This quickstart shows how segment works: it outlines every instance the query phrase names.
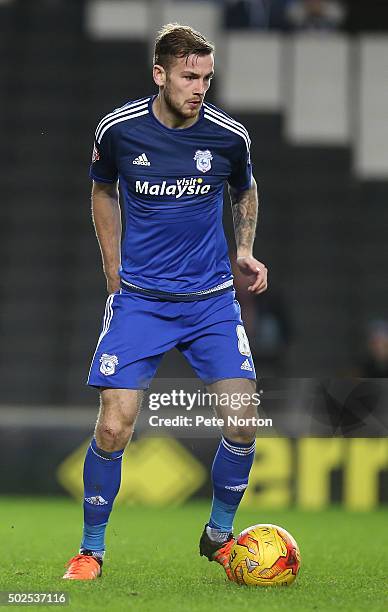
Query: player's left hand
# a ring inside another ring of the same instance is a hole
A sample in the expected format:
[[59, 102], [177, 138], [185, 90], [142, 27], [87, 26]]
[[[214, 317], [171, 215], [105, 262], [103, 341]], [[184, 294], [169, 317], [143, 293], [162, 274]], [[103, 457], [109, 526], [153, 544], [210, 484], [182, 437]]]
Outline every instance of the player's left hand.
[[248, 287], [248, 291], [257, 295], [265, 291], [266, 291], [268, 285], [267, 278], [268, 271], [264, 263], [257, 260], [252, 256], [246, 256], [242, 257], [237, 257], [236, 263], [240, 271], [245, 275], [254, 277], [253, 281]]

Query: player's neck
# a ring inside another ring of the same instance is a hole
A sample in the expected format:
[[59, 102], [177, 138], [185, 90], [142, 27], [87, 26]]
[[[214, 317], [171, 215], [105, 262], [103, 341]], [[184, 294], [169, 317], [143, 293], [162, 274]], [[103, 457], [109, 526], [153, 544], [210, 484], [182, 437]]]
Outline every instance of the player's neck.
[[171, 109], [166, 103], [163, 97], [160, 94], [154, 99], [152, 109], [154, 114], [158, 121], [168, 128], [177, 129], [183, 129], [189, 127], [198, 121], [199, 115], [185, 119], [174, 113]]

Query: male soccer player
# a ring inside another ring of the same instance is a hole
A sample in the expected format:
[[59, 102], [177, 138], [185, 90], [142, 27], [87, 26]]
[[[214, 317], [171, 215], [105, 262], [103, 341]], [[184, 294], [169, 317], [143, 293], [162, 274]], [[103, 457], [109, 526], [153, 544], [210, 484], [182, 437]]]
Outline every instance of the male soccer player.
[[[88, 384], [100, 388], [101, 404], [93, 440], [87, 452], [84, 467], [84, 531], [79, 554], [70, 559], [64, 578], [87, 580], [100, 576], [105, 546], [105, 530], [120, 483], [122, 454], [131, 437], [144, 390], [148, 387], [165, 352], [174, 347], [181, 351], [212, 394], [253, 394], [255, 390], [255, 371], [238, 304], [234, 298], [233, 281], [222, 224], [224, 183], [228, 182], [234, 219], [238, 268], [252, 279], [248, 290], [257, 295], [267, 288], [267, 269], [252, 254], [258, 206], [256, 183], [252, 176], [248, 133], [242, 125], [204, 99], [214, 73], [214, 47], [199, 33], [187, 26], [168, 24], [159, 32], [155, 45], [153, 77], [159, 89], [158, 95], [131, 102], [105, 116], [97, 126], [91, 170], [93, 219], [101, 251], [108, 295], [102, 328], [90, 370]], [[212, 468], [213, 498], [211, 513], [200, 540], [200, 554], [223, 565], [229, 577], [228, 554], [233, 541], [233, 519], [246, 487], [254, 455], [256, 426], [251, 425], [232, 427], [226, 421], [232, 407], [216, 406], [218, 416], [226, 422]], [[247, 420], [257, 415], [252, 400], [248, 406], [242, 405], [237, 415]], [[125, 218], [125, 233], [121, 242], [121, 218], [118, 193], [118, 181]]]

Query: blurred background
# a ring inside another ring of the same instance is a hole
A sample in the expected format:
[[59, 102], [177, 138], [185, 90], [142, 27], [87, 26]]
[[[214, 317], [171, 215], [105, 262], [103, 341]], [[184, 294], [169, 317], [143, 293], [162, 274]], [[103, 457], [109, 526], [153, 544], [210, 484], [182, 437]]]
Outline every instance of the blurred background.
[[[1, 394], [0, 407], [1, 488], [3, 492], [77, 493], [83, 452], [77, 450], [92, 433], [98, 394], [84, 385], [100, 326], [105, 302], [105, 285], [98, 246], [91, 223], [89, 167], [94, 129], [101, 116], [131, 100], [156, 92], [150, 72], [155, 32], [166, 22], [177, 21], [196, 27], [216, 44], [216, 74], [208, 98], [246, 125], [252, 139], [252, 159], [260, 193], [260, 212], [255, 254], [270, 269], [270, 290], [256, 299], [245, 291], [244, 280], [236, 276], [236, 286], [259, 375], [270, 378], [327, 380], [356, 377], [379, 378], [378, 385], [367, 389], [366, 414], [379, 403], [379, 425], [386, 413], [388, 362], [388, 284], [386, 275], [388, 212], [388, 5], [385, 1], [293, 0], [0, 0], [0, 178], [2, 201], [0, 210], [1, 254], [0, 323], [1, 344], [0, 365]], [[352, 449], [353, 440], [328, 440], [330, 460], [322, 468], [327, 489], [322, 503], [343, 498], [343, 466], [365, 465], [363, 457], [377, 456], [365, 478], [373, 484], [370, 505], [388, 500], [388, 441], [376, 438], [362, 451]], [[288, 466], [299, 458], [306, 441], [284, 439], [262, 451], [267, 462], [288, 483], [290, 496], [279, 495], [284, 506], [297, 497], [297, 488]], [[318, 389], [327, 398], [322, 435], [354, 435], [352, 419], [337, 423], [351, 390], [334, 391], [325, 384]], [[165, 462], [176, 461], [181, 450], [208, 466], [216, 441], [208, 440], [204, 445], [186, 440]], [[189, 378], [193, 373], [176, 350], [164, 358], [159, 378]], [[225, 227], [234, 259], [233, 225], [229, 205], [226, 199]], [[295, 400], [302, 420], [307, 400], [303, 386]], [[18, 450], [12, 476], [6, 468], [6, 457]], [[210, 493], [204, 475], [192, 492]], [[364, 431], [378, 437], [380, 426]], [[297, 429], [290, 427], [290, 437], [297, 438]], [[75, 461], [62, 469], [70, 454]]]

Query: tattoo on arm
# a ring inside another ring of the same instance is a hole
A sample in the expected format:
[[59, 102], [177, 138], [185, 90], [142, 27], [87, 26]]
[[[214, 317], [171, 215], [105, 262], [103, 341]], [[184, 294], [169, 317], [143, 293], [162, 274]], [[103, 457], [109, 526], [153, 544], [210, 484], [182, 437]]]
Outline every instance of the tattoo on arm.
[[249, 190], [238, 192], [229, 185], [229, 192], [231, 201], [237, 251], [237, 255], [240, 256], [252, 254], [253, 243], [254, 241], [257, 222], [258, 204], [257, 186], [255, 181], [252, 177], [252, 184]]

